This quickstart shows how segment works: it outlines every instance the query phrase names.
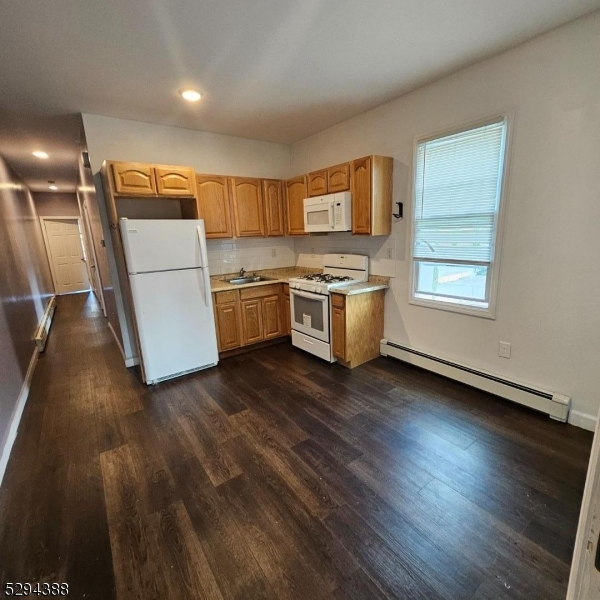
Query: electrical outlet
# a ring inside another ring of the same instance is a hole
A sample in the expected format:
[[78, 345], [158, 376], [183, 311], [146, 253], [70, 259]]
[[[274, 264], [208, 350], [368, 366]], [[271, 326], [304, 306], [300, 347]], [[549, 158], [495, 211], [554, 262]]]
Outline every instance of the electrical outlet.
[[271, 251], [271, 256], [272, 258], [276, 258], [277, 254], [277, 252], [276, 248], [272, 248]]
[[498, 355], [503, 358], [510, 359], [511, 355], [511, 344], [507, 342], [504, 342], [500, 341], [499, 344]]
[[387, 251], [387, 259], [394, 260], [395, 256], [394, 255], [395, 253], [393, 248], [388, 248]]
[[315, 258], [315, 248], [313, 247], [310, 248], [311, 253], [311, 257], [314, 258]]

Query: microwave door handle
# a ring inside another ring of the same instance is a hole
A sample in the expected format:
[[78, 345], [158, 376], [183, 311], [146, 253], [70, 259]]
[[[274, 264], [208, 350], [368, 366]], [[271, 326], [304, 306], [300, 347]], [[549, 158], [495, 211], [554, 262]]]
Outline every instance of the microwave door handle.
[[330, 204], [329, 209], [329, 216], [330, 226], [333, 230], [335, 228], [334, 215], [334, 205], [332, 204]]

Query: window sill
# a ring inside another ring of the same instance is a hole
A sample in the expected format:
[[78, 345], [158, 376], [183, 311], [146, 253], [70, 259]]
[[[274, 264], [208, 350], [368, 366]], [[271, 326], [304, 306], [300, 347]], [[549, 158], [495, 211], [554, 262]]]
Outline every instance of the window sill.
[[462, 314], [491, 320], [495, 320], [495, 311], [494, 307], [482, 308], [472, 307], [474, 306], [463, 305], [423, 299], [411, 296], [408, 304], [429, 308]]

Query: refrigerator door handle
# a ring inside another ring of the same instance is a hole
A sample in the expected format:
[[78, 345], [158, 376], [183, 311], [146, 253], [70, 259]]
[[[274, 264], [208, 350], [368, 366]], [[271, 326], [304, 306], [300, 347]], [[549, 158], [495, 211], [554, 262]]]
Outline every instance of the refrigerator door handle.
[[200, 251], [201, 267], [208, 267], [208, 259], [206, 242], [204, 221], [200, 219], [200, 223], [197, 227], [197, 233], [199, 241]]
[[211, 290], [210, 279], [208, 271], [208, 268], [200, 268], [203, 280], [203, 286], [202, 295], [206, 306], [208, 307], [212, 304], [210, 302], [211, 294]]

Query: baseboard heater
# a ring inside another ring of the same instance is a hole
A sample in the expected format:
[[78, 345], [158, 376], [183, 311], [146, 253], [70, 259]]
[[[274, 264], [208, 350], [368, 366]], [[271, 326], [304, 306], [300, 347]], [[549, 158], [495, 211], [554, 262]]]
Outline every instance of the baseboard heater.
[[569, 414], [571, 400], [568, 396], [536, 388], [503, 378], [428, 354], [385, 339], [380, 342], [380, 353], [384, 356], [389, 356], [439, 374], [493, 394], [524, 405], [547, 414], [553, 419], [566, 422]]
[[47, 306], [39, 326], [35, 335], [35, 342], [39, 352], [43, 352], [45, 348], [49, 332], [56, 306], [56, 298], [54, 295], [50, 300]]

